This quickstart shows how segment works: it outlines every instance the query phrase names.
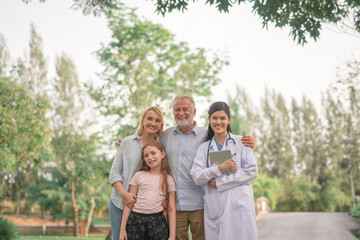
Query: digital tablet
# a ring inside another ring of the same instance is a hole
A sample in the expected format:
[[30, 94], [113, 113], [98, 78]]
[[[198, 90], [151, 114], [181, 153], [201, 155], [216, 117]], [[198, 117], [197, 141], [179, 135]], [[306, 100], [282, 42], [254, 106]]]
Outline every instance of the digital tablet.
[[218, 165], [229, 159], [232, 159], [231, 151], [229, 150], [223, 150], [221, 151], [209, 152], [210, 165], [216, 164]]

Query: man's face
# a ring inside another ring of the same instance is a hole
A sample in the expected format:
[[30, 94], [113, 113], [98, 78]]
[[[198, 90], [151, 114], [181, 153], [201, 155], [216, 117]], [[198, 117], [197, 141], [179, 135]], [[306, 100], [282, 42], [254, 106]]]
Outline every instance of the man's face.
[[191, 100], [187, 99], [188, 98], [184, 98], [182, 99], [178, 99], [174, 104], [173, 111], [175, 120], [179, 128], [185, 128], [190, 127], [193, 123], [193, 119], [197, 110], [193, 109], [192, 108]]

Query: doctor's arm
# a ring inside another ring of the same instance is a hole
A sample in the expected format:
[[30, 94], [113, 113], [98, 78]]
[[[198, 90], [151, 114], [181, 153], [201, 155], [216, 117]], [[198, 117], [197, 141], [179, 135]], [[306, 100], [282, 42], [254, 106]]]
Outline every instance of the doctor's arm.
[[196, 185], [204, 185], [206, 184], [213, 178], [219, 177], [223, 175], [219, 169], [216, 165], [214, 165], [208, 168], [206, 163], [207, 161], [207, 148], [200, 146], [198, 150], [191, 169], [190, 173]]
[[249, 184], [253, 182], [257, 176], [258, 174], [258, 168], [253, 154], [252, 149], [243, 146], [242, 151], [246, 151], [245, 152], [241, 154], [241, 159], [244, 163], [244, 166], [239, 166], [238, 170], [234, 173], [228, 176], [226, 175], [220, 178], [216, 178], [216, 186], [219, 191], [222, 191], [230, 189], [238, 186], [244, 184]]

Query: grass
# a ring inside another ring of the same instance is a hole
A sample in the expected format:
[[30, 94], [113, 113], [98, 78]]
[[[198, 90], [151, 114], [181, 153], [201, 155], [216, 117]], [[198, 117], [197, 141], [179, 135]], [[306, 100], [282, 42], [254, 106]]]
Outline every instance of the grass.
[[96, 226], [110, 226], [110, 222], [109, 217], [93, 217], [92, 219], [92, 223]]
[[98, 236], [78, 237], [68, 236], [19, 236], [19, 240], [39, 240], [37, 239], [44, 240], [104, 240], [106, 236], [107, 235], [100, 235]]

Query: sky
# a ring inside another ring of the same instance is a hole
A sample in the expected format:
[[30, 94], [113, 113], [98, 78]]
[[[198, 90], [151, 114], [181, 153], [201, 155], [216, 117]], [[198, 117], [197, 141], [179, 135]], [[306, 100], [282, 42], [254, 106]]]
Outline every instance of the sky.
[[[139, 0], [124, 0], [125, 4], [131, 7], [138, 7], [137, 14], [156, 23], [160, 23], [176, 36], [176, 40], [188, 42], [191, 47], [200, 47], [226, 54], [230, 61], [230, 66], [224, 68], [220, 76], [222, 81], [214, 90], [213, 101], [226, 100], [227, 93], [234, 95], [234, 88], [236, 84], [245, 89], [254, 103], [259, 105], [259, 100], [263, 95], [265, 86], [281, 93], [290, 105], [290, 100], [294, 98], [299, 101], [304, 94], [311, 99], [317, 108], [321, 108], [321, 93], [337, 80], [337, 68], [345, 65], [347, 61], [351, 61], [360, 56], [360, 48], [359, 39], [336, 31], [330, 30], [326, 27], [321, 31], [320, 39], [316, 42], [309, 38], [309, 43], [303, 46], [297, 44], [289, 34], [289, 28], [279, 29], [270, 24], [267, 29], [262, 27], [259, 17], [253, 14], [249, 4], [236, 5], [230, 8], [230, 13], [219, 13], [215, 7], [206, 5], [201, 1], [194, 3], [190, 2], [189, 10], [183, 13], [179, 12], [170, 13], [163, 17], [155, 12], [155, 5], [153, 1]], [[71, 10], [72, 0], [48, 0], [44, 3], [34, 0], [27, 5], [20, 0], [0, 0], [0, 33], [5, 37], [12, 59], [23, 57], [28, 48], [28, 44], [30, 36], [30, 24], [33, 23], [37, 32], [42, 38], [45, 55], [49, 61], [50, 75], [54, 70], [54, 58], [64, 52], [73, 59], [79, 74], [79, 79], [84, 82], [90, 79], [97, 79], [96, 74], [102, 69], [94, 54], [100, 47], [110, 41], [111, 33], [107, 26], [107, 22], [104, 16], [98, 17], [83, 15], [81, 11]]]

